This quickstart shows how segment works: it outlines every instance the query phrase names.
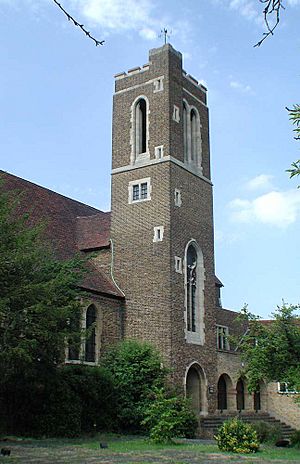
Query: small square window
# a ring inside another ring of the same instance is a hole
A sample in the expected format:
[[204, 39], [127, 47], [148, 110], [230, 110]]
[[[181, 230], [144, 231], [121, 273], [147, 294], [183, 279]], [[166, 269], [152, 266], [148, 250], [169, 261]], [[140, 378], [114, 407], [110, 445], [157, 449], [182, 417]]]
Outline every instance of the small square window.
[[144, 178], [146, 179], [142, 179], [134, 181], [129, 182], [128, 191], [129, 195], [128, 198], [128, 202], [129, 204], [142, 201], [151, 200], [151, 195], [150, 197], [151, 189], [150, 178]]
[[182, 259], [179, 257], [175, 256], [175, 271], [178, 273], [182, 274]]
[[157, 226], [159, 227], [154, 227], [154, 231], [153, 242], [155, 242], [162, 241], [163, 239], [164, 227], [162, 226]]
[[163, 90], [163, 78], [159, 78], [155, 80], [153, 84], [154, 84], [154, 93], [158, 92]]
[[180, 121], [180, 116], [179, 107], [178, 107], [175, 105], [174, 104], [173, 111], [173, 120], [177, 122], [178, 124]]
[[164, 156], [163, 151], [163, 145], [155, 147], [155, 158], [158, 159], [162, 158]]
[[181, 196], [181, 191], [179, 189], [175, 189], [174, 194], [174, 200], [175, 206], [180, 207], [182, 203]]

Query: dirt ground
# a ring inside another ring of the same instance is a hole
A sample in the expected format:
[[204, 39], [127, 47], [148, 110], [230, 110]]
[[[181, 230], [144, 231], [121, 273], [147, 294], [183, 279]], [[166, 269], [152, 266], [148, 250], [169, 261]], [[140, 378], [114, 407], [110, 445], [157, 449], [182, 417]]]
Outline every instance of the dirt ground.
[[[126, 452], [128, 453], [113, 452], [108, 449], [100, 450], [94, 450], [75, 445], [71, 446], [55, 446], [53, 447], [34, 444], [12, 443], [0, 443], [0, 448], [4, 447], [11, 450], [11, 456], [0, 456], [0, 464], [5, 463], [42, 464], [97, 464], [166, 464], [203, 464], [208, 463], [229, 464], [236, 464], [247, 461], [253, 464], [273, 462], [274, 464], [287, 463], [287, 461], [280, 460], [272, 461], [260, 460], [258, 456], [254, 457], [238, 456], [232, 456], [210, 453], [203, 453], [193, 450], [178, 450], [174, 449]], [[295, 463], [300, 461], [288, 461], [289, 464]]]

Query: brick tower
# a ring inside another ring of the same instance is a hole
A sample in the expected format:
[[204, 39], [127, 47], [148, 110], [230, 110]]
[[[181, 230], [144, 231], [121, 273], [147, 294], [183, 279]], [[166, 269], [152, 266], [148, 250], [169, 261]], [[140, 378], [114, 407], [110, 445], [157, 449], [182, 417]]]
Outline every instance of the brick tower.
[[148, 64], [116, 75], [113, 111], [112, 200], [112, 218], [111, 235], [113, 243], [114, 276], [117, 283], [125, 294], [125, 337], [151, 341], [162, 353], [167, 363], [172, 369], [174, 382], [182, 387], [192, 397], [194, 408], [204, 415], [215, 410], [216, 371], [215, 294], [212, 188], [210, 173], [208, 110], [206, 103], [206, 89], [182, 69], [182, 56], [169, 44], [150, 51]]

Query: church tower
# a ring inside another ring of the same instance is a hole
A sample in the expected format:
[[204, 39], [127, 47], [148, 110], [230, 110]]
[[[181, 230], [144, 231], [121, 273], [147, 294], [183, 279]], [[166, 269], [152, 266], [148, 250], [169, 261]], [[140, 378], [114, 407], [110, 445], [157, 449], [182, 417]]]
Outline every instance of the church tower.
[[216, 373], [215, 288], [212, 188], [210, 177], [209, 130], [205, 87], [182, 69], [182, 56], [169, 43], [159, 48], [150, 50], [149, 63], [115, 76], [115, 90], [113, 108], [112, 203], [112, 217], [111, 234], [113, 246], [114, 278], [125, 295], [125, 338], [135, 338], [151, 342], [159, 349], [172, 372], [174, 382], [180, 386], [192, 397], [194, 408], [204, 415], [215, 410]]

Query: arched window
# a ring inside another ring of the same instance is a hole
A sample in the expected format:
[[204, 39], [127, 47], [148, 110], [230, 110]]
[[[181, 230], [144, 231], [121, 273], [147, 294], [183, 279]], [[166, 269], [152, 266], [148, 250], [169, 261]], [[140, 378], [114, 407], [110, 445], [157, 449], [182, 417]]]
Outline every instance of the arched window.
[[187, 330], [194, 332], [196, 331], [196, 304], [197, 282], [197, 253], [195, 248], [192, 243], [188, 248], [187, 253]]
[[198, 170], [202, 171], [201, 165], [202, 163], [202, 151], [201, 130], [200, 117], [197, 109], [188, 105], [188, 104], [185, 100], [183, 103], [183, 133], [184, 155], [184, 160], [185, 162]]
[[137, 102], [136, 106], [135, 125], [136, 125], [135, 129], [136, 141], [136, 155], [138, 155], [146, 152], [146, 121], [147, 117], [146, 110], [147, 110], [146, 101], [142, 98]]
[[185, 260], [185, 304], [186, 314], [185, 318], [186, 322], [186, 337], [188, 342], [200, 344], [204, 344], [204, 267], [202, 251], [193, 239], [186, 247]]
[[184, 145], [184, 161], [187, 162], [188, 162], [188, 112], [186, 103], [184, 101], [183, 106], [183, 127]]
[[85, 345], [85, 361], [88, 362], [95, 362], [96, 360], [96, 309], [94, 305], [90, 305], [87, 310], [86, 313], [86, 327], [87, 333]]
[[192, 109], [190, 114], [191, 122], [191, 162], [195, 164], [197, 164], [198, 156], [198, 128], [198, 122], [196, 113], [194, 109]]

